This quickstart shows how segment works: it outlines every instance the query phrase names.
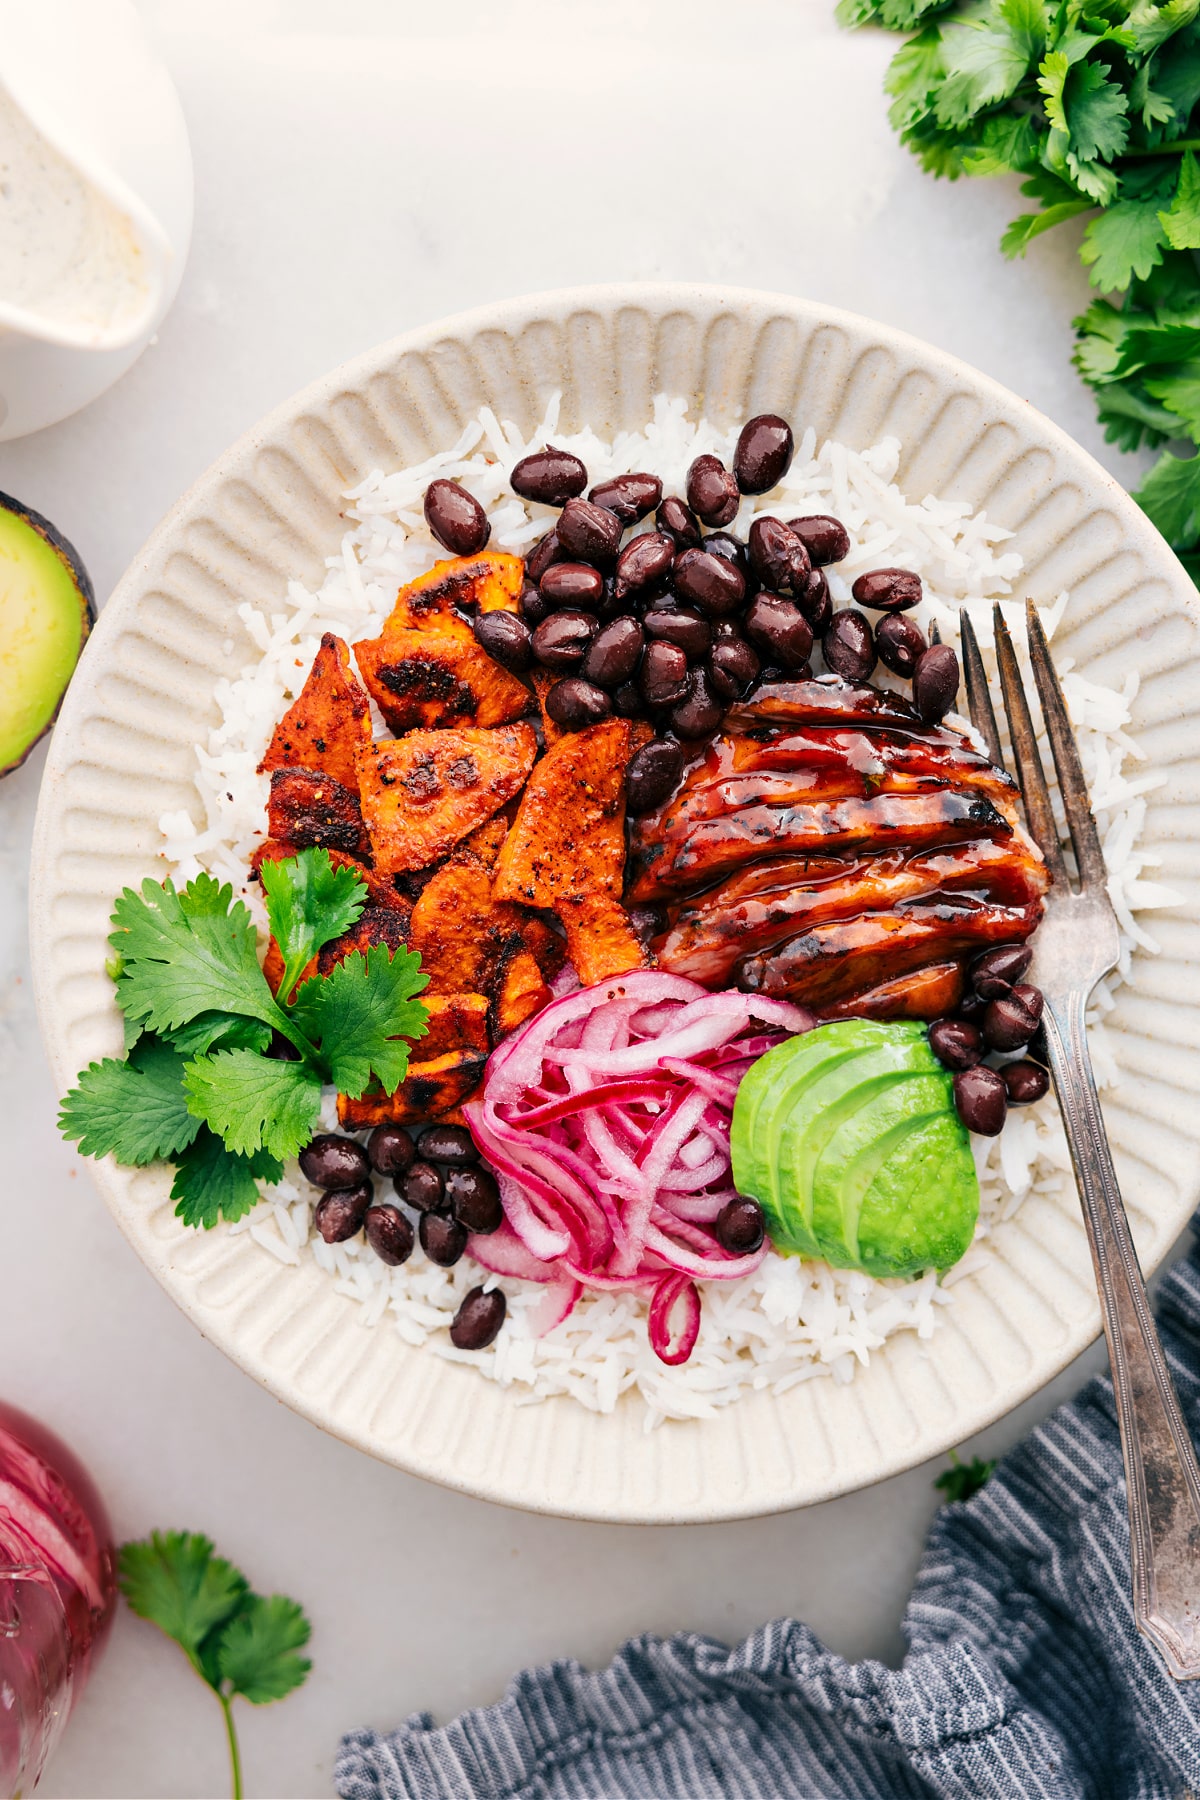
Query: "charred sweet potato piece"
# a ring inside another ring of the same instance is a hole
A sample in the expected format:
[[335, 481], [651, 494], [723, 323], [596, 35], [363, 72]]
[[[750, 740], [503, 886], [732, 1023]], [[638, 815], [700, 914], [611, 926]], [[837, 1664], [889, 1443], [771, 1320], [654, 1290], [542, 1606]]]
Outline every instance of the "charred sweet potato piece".
[[487, 822], [469, 835], [463, 842], [463, 848], [477, 855], [488, 868], [493, 868], [516, 813], [516, 801], [510, 801]]
[[394, 1095], [368, 1094], [357, 1100], [338, 1095], [338, 1113], [340, 1125], [349, 1130], [365, 1129], [381, 1123], [416, 1124], [439, 1116], [461, 1105], [480, 1083], [486, 1063], [486, 1053], [462, 1049], [451, 1051], [423, 1061], [410, 1063], [408, 1076]]
[[624, 860], [624, 776], [631, 749], [631, 731], [626, 719], [612, 719], [559, 739], [535, 767], [525, 787], [515, 822], [496, 863], [495, 898], [560, 910], [563, 900], [604, 893], [615, 899], [620, 895]]
[[258, 773], [298, 767], [331, 776], [352, 793], [358, 788], [358, 756], [372, 741], [368, 700], [351, 671], [348, 646], [333, 633], [324, 634], [301, 693], [278, 724]]
[[457, 617], [456, 609], [488, 612], [498, 610], [516, 611], [524, 573], [523, 559], [503, 552], [485, 552], [475, 556], [439, 561], [428, 571], [400, 589], [392, 612], [385, 624], [384, 634], [393, 629], [420, 627], [440, 619]]
[[362, 761], [360, 790], [363, 810], [378, 868], [391, 873], [418, 870], [438, 861], [519, 792], [535, 760], [536, 739], [531, 725], [520, 723], [494, 730], [415, 731], [399, 741], [374, 743]]
[[530, 708], [530, 694], [525, 684], [490, 658], [477, 644], [470, 626], [449, 614], [419, 628], [387, 627], [378, 639], [356, 642], [354, 649], [359, 671], [390, 729], [398, 735], [416, 728], [462, 725], [493, 727], [515, 720]]
[[462, 850], [447, 860], [426, 884], [413, 909], [410, 931], [410, 946], [421, 954], [423, 971], [429, 976], [431, 990], [445, 994], [468, 991], [490, 992], [504, 958], [524, 946], [521, 934], [523, 920], [516, 908], [493, 903], [491, 873], [479, 857]]
[[526, 949], [519, 949], [505, 964], [491, 1012], [491, 1036], [495, 1042], [517, 1029], [551, 1001], [551, 992], [532, 953]]
[[319, 973], [326, 974], [351, 952], [357, 950], [365, 954], [371, 946], [382, 943], [394, 952], [406, 947], [412, 907], [395, 895], [393, 903], [385, 905], [367, 904], [355, 925], [322, 948], [318, 956]]
[[554, 675], [542, 667], [532, 670], [530, 677], [537, 699], [541, 720], [544, 744], [549, 749], [567, 735], [564, 731], [548, 714], [546, 708], [546, 697], [550, 689], [560, 677]]
[[322, 847], [362, 858], [370, 857], [371, 847], [364, 826], [358, 795], [332, 776], [301, 768], [280, 768], [273, 771], [267, 810], [270, 837], [299, 847]]
[[649, 958], [623, 907], [608, 894], [581, 895], [560, 904], [560, 911], [566, 932], [567, 955], [584, 987], [647, 966]]
[[552, 982], [561, 970], [566, 959], [566, 947], [564, 939], [546, 920], [528, 909], [513, 906], [512, 911], [520, 917], [519, 931], [525, 947], [532, 955], [542, 975], [547, 982]]
[[485, 995], [472, 992], [445, 994], [431, 994], [427, 990], [421, 997], [428, 1011], [427, 1035], [418, 1042], [422, 1060], [429, 1060], [453, 1050], [467, 1050], [486, 1053], [489, 1046], [488, 1019], [488, 1001]]

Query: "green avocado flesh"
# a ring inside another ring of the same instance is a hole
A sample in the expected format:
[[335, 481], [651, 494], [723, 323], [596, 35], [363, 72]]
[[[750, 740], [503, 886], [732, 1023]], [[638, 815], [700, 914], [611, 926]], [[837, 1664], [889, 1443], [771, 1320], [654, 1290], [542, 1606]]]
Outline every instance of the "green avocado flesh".
[[755, 1197], [764, 1208], [768, 1232], [777, 1248], [880, 1276], [913, 1274], [930, 1267], [945, 1269], [958, 1260], [971, 1242], [978, 1212], [979, 1190], [968, 1134], [954, 1108], [952, 1076], [932, 1054], [924, 1024], [842, 1019], [777, 1046], [753, 1065], [739, 1086], [732, 1122], [733, 1181], [739, 1192]]
[[63, 694], [75, 668], [91, 622], [91, 584], [72, 550], [45, 521], [0, 495], [0, 775], [19, 765], [53, 722]]

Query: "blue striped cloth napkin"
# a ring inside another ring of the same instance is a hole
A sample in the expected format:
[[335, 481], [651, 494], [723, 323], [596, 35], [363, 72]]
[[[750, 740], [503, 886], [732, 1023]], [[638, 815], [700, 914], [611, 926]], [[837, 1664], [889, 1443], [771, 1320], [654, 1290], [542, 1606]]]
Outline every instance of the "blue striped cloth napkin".
[[[853, 1664], [828, 1652], [804, 1624], [784, 1619], [765, 1626], [733, 1649], [697, 1634], [632, 1639], [605, 1670], [592, 1674], [568, 1660], [517, 1675], [502, 1703], [437, 1727], [429, 1714], [415, 1714], [395, 1733], [353, 1732], [341, 1742], [335, 1781], [342, 1800], [810, 1800], [1180, 1800], [1200, 1794], [1200, 1683], [1175, 1684], [1132, 1625], [1125, 1495], [1110, 1380], [1095, 1379], [1012, 1452], [972, 1502], [944, 1507], [935, 1521], [903, 1624], [910, 1649], [899, 1671], [871, 1661]], [[1164, 1279], [1158, 1306], [1161, 1335], [1194, 1437], [1200, 1429], [1200, 1249]]]

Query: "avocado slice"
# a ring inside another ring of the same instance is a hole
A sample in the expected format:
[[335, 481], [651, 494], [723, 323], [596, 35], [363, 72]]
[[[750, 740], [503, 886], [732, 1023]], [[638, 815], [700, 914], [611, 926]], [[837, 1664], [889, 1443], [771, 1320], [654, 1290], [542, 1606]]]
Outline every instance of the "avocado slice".
[[0, 777], [18, 767], [53, 723], [95, 617], [93, 585], [75, 549], [45, 518], [5, 494], [0, 494]]

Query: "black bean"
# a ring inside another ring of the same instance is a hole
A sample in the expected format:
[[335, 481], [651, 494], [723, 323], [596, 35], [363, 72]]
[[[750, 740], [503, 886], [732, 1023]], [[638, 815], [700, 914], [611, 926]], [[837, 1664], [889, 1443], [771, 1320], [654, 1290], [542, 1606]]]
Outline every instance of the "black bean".
[[615, 574], [610, 574], [605, 577], [603, 587], [603, 595], [596, 609], [598, 618], [605, 623], [615, 618], [629, 616], [632, 608], [637, 607], [639, 596], [632, 600], [616, 592]]
[[577, 677], [567, 677], [554, 683], [547, 692], [544, 703], [547, 715], [564, 730], [573, 731], [580, 730], [601, 722], [613, 714], [613, 702], [605, 691], [593, 683]]
[[674, 644], [660, 640], [650, 642], [645, 649], [639, 677], [639, 685], [648, 704], [653, 707], [669, 706], [683, 699], [687, 691], [688, 675], [687, 657], [683, 649]]
[[984, 1039], [993, 1050], [1010, 1051], [1023, 1047], [1032, 1038], [1040, 1023], [1044, 1004], [1041, 991], [1032, 985], [1017, 983], [1008, 994], [989, 1002], [982, 1026]]
[[349, 1189], [369, 1178], [370, 1166], [366, 1153], [358, 1141], [332, 1132], [316, 1135], [299, 1154], [299, 1164], [304, 1175], [314, 1185], [327, 1190]]
[[709, 680], [714, 692], [723, 699], [730, 700], [743, 696], [761, 671], [761, 661], [751, 646], [745, 639], [723, 641], [714, 645], [708, 659]]
[[587, 471], [584, 464], [571, 453], [549, 446], [520, 460], [511, 473], [510, 484], [515, 492], [525, 499], [551, 506], [562, 506], [569, 500], [582, 494], [587, 484]]
[[790, 425], [777, 415], [763, 414], [754, 417], [744, 425], [738, 439], [733, 461], [737, 484], [743, 494], [763, 494], [776, 486], [790, 467], [794, 452], [794, 440]]
[[645, 518], [658, 506], [662, 497], [662, 481], [656, 476], [642, 471], [622, 475], [594, 486], [588, 497], [594, 503], [614, 513], [626, 527]]
[[917, 662], [928, 646], [922, 633], [912, 620], [901, 614], [891, 614], [880, 620], [875, 627], [875, 645], [880, 660], [892, 673], [911, 678]]
[[813, 632], [800, 610], [794, 603], [772, 594], [760, 593], [747, 610], [744, 621], [746, 634], [764, 653], [768, 661], [787, 669], [800, 669], [807, 663], [813, 644]]
[[699, 666], [690, 673], [687, 696], [673, 708], [670, 716], [672, 728], [680, 738], [691, 740], [709, 735], [717, 729], [724, 715], [724, 706], [712, 689], [706, 669]]
[[538, 624], [547, 617], [552, 609], [549, 602], [543, 597], [538, 588], [527, 582], [523, 585], [519, 600], [521, 618], [532, 627]]
[[684, 753], [679, 744], [656, 738], [638, 750], [629, 761], [626, 773], [626, 810], [632, 816], [641, 816], [654, 810], [670, 797], [677, 787], [683, 771]]
[[748, 542], [749, 557], [752, 568], [764, 586], [777, 593], [802, 591], [811, 570], [811, 563], [805, 546], [778, 518], [768, 515], [754, 520], [750, 528]]
[[750, 559], [746, 547], [726, 531], [714, 531], [706, 534], [702, 541], [702, 547], [706, 552], [720, 556], [737, 566], [748, 582], [750, 574]]
[[643, 615], [642, 626], [647, 637], [661, 640], [680, 646], [691, 661], [697, 659], [708, 650], [715, 629], [698, 614], [689, 610], [672, 606], [651, 608]]
[[528, 624], [515, 614], [501, 609], [486, 613], [479, 613], [473, 621], [473, 628], [476, 641], [492, 659], [508, 670], [519, 673], [529, 668], [532, 659], [531, 634]]
[[641, 719], [644, 709], [643, 697], [636, 683], [630, 682], [619, 687], [613, 696], [613, 707], [618, 716], [633, 719]]
[[581, 669], [582, 677], [607, 690], [616, 689], [634, 676], [641, 658], [644, 640], [642, 627], [633, 617], [618, 617], [601, 628], [590, 644]]
[[751, 1254], [762, 1245], [765, 1235], [765, 1221], [762, 1207], [755, 1199], [740, 1196], [727, 1202], [718, 1215], [715, 1228], [718, 1241], [732, 1255]]
[[427, 1161], [457, 1166], [473, 1165], [479, 1161], [479, 1152], [469, 1130], [463, 1127], [436, 1123], [425, 1128], [420, 1134], [418, 1141], [419, 1155]]
[[963, 997], [959, 1005], [958, 1013], [961, 1018], [973, 1024], [980, 1024], [987, 1008], [988, 1003], [984, 998], [969, 990]]
[[619, 598], [650, 592], [665, 585], [676, 553], [675, 541], [667, 532], [655, 531], [635, 536], [621, 551], [616, 562], [615, 593]]
[[931, 646], [919, 656], [913, 674], [913, 699], [919, 713], [926, 724], [937, 724], [953, 707], [958, 691], [960, 675], [958, 659], [953, 648], [945, 643]]
[[556, 562], [544, 573], [538, 590], [551, 607], [581, 608], [594, 610], [604, 596], [604, 579], [600, 572], [589, 564], [577, 562]]
[[999, 947], [985, 953], [973, 961], [969, 970], [969, 978], [977, 994], [989, 1000], [1007, 995], [1028, 969], [1032, 960], [1032, 948], [1027, 944], [1019, 943]]
[[853, 597], [859, 604], [874, 610], [893, 612], [906, 611], [918, 604], [922, 597], [922, 584], [920, 576], [912, 571], [896, 568], [884, 568], [863, 573], [854, 581], [852, 589]]
[[372, 1168], [382, 1175], [393, 1175], [402, 1173], [408, 1169], [416, 1158], [416, 1148], [410, 1135], [401, 1126], [385, 1124], [377, 1127], [372, 1131], [367, 1143], [367, 1152]]
[[365, 1235], [368, 1243], [382, 1262], [389, 1266], [398, 1266], [407, 1261], [414, 1247], [414, 1235], [410, 1222], [399, 1208], [390, 1204], [370, 1205], [364, 1216]]
[[1034, 1103], [1044, 1097], [1049, 1087], [1049, 1075], [1046, 1069], [1037, 1063], [1029, 1060], [1020, 1060], [1006, 1065], [1001, 1072], [1005, 1084], [1009, 1105], [1026, 1105]]
[[569, 673], [578, 668], [597, 629], [598, 622], [594, 614], [573, 610], [565, 610], [551, 614], [532, 633], [532, 653], [540, 664], [556, 673]]
[[843, 524], [834, 517], [826, 515], [810, 515], [787, 521], [788, 528], [805, 542], [813, 566], [824, 566], [843, 560], [849, 551], [851, 539]]
[[622, 533], [621, 521], [614, 513], [583, 499], [570, 499], [564, 508], [556, 528], [559, 542], [569, 557], [604, 568], [611, 566], [617, 555]]
[[720, 616], [737, 610], [745, 599], [746, 579], [736, 565], [701, 548], [684, 550], [677, 558], [672, 571], [672, 584], [675, 592], [692, 602], [700, 611], [710, 616]]
[[802, 589], [793, 596], [816, 636], [822, 636], [827, 628], [833, 612], [832, 600], [824, 571], [813, 567]]
[[547, 569], [564, 556], [556, 531], [552, 531], [539, 541], [526, 559], [525, 571], [527, 579], [535, 584], [539, 584]]
[[472, 1351], [485, 1349], [494, 1341], [503, 1325], [506, 1314], [506, 1299], [502, 1290], [476, 1287], [465, 1296], [450, 1326], [449, 1335], [456, 1348]]
[[361, 1229], [365, 1215], [375, 1195], [371, 1181], [367, 1180], [355, 1186], [325, 1194], [314, 1209], [314, 1225], [324, 1241], [331, 1244], [347, 1241]]
[[484, 1167], [450, 1169], [446, 1177], [446, 1194], [454, 1216], [470, 1233], [491, 1234], [501, 1226], [504, 1217], [498, 1185], [493, 1174]]
[[963, 1020], [944, 1018], [933, 1023], [928, 1030], [930, 1046], [938, 1060], [949, 1069], [960, 1070], [972, 1067], [981, 1061], [984, 1051], [982, 1036], [977, 1027]]
[[419, 1159], [403, 1174], [397, 1177], [394, 1184], [398, 1197], [415, 1210], [424, 1213], [439, 1209], [444, 1203], [444, 1186], [441, 1173], [433, 1163]]
[[701, 540], [700, 524], [692, 510], [678, 496], [668, 496], [656, 510], [656, 523], [658, 530], [671, 536], [680, 550], [698, 545]]
[[981, 1063], [955, 1074], [953, 1080], [954, 1099], [961, 1121], [968, 1130], [979, 1135], [995, 1136], [1003, 1129], [1007, 1108], [1007, 1090], [1002, 1074], [985, 1064]]
[[446, 1213], [424, 1212], [418, 1222], [418, 1234], [422, 1249], [432, 1262], [444, 1267], [451, 1267], [460, 1260], [466, 1248], [468, 1235], [464, 1226]]
[[827, 666], [845, 680], [858, 682], [868, 679], [876, 663], [876, 655], [871, 627], [862, 614], [850, 608], [834, 613], [822, 639], [822, 649]]
[[731, 521], [738, 509], [739, 494], [736, 480], [715, 455], [707, 454], [695, 459], [688, 469], [686, 483], [687, 501], [694, 513], [706, 524], [716, 527], [724, 526]]
[[431, 483], [424, 497], [424, 516], [432, 535], [456, 556], [473, 556], [485, 547], [490, 537], [490, 524], [483, 508], [473, 495], [457, 483], [446, 479], [438, 479]]

